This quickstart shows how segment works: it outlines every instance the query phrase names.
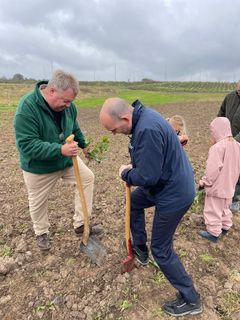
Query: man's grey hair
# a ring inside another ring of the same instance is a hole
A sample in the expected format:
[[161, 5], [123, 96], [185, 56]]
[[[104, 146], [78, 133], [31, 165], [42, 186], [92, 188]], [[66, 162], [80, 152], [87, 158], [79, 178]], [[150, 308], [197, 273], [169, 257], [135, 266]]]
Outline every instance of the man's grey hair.
[[53, 87], [58, 91], [65, 91], [70, 88], [71, 89], [72, 89], [75, 95], [77, 95], [79, 91], [79, 83], [75, 77], [70, 73], [66, 72], [62, 70], [56, 70], [53, 74], [51, 78], [48, 83], [48, 87]]

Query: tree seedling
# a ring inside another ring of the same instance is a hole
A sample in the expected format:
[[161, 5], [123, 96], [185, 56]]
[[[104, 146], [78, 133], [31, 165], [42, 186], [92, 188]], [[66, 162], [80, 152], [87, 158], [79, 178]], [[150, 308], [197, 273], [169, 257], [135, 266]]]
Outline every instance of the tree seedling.
[[133, 305], [127, 300], [123, 300], [120, 306], [120, 311], [123, 311], [128, 309]]
[[166, 282], [166, 279], [164, 275], [161, 271], [157, 271], [154, 275], [153, 277], [153, 281], [157, 284], [159, 285], [160, 283], [160, 285], [165, 282]]
[[102, 136], [100, 141], [95, 144], [91, 146], [92, 141], [91, 137], [88, 141], [87, 139], [86, 147], [89, 147], [88, 155], [89, 159], [89, 161], [94, 160], [98, 163], [100, 163], [104, 158], [103, 153], [108, 150], [109, 146], [109, 138], [106, 136]]
[[200, 257], [200, 259], [204, 262], [211, 264], [213, 263], [215, 259], [213, 259], [215, 258], [207, 254], [201, 254]]

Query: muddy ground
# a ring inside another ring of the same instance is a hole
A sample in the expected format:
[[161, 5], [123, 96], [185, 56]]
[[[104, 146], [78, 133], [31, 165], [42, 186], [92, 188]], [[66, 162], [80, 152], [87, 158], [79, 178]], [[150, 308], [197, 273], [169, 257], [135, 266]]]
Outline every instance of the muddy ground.
[[[118, 169], [120, 165], [129, 161], [127, 152], [128, 138], [124, 136], [112, 136], [100, 127], [98, 120], [98, 108], [79, 110], [79, 119], [81, 126], [87, 137], [91, 137], [97, 142], [102, 135], [109, 135], [110, 147], [105, 160], [98, 164], [92, 161], [89, 165], [95, 174], [95, 188], [93, 222], [101, 223], [106, 232], [101, 239], [108, 252], [106, 260], [102, 266], [98, 267], [92, 264], [87, 256], [79, 252], [79, 240], [74, 234], [72, 225], [73, 207], [73, 189], [59, 182], [49, 197], [49, 213], [51, 224], [51, 241], [52, 247], [49, 253], [43, 254], [38, 250], [29, 215], [26, 190], [18, 163], [18, 154], [16, 150], [12, 126], [13, 114], [1, 114], [0, 125], [0, 276], [0, 320], [63, 319], [99, 319], [123, 319], [136, 320], [171, 319], [161, 311], [161, 306], [165, 300], [174, 296], [175, 291], [158, 270], [152, 265], [136, 268], [129, 274], [120, 275], [121, 260], [127, 255], [122, 243], [124, 236], [124, 185], [118, 177]], [[198, 231], [203, 228], [202, 207], [196, 203], [184, 218], [176, 232], [174, 244], [187, 270], [191, 274], [203, 300], [204, 311], [201, 315], [186, 317], [186, 319], [217, 320], [217, 319], [234, 320], [240, 319], [240, 258], [239, 241], [240, 213], [234, 215], [234, 225], [228, 235], [222, 238], [216, 245], [198, 237]], [[179, 113], [185, 117], [190, 137], [190, 141], [186, 149], [194, 167], [197, 182], [204, 169], [208, 148], [208, 125], [217, 113], [219, 103], [197, 103], [160, 106], [155, 108], [166, 117]], [[146, 211], [147, 225], [149, 240], [153, 213], [152, 209]]]

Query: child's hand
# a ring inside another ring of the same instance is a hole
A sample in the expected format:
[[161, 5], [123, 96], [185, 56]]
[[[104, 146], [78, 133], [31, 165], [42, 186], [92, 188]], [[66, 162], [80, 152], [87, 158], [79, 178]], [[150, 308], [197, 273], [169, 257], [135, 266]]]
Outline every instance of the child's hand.
[[179, 139], [182, 146], [185, 146], [187, 144], [188, 140], [188, 136], [184, 134], [180, 136], [179, 135]]

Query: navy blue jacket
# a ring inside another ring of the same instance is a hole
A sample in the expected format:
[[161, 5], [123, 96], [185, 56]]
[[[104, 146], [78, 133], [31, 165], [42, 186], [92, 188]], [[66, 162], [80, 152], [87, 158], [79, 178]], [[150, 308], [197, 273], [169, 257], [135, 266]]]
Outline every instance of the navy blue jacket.
[[143, 187], [150, 197], [154, 199], [155, 203], [159, 205], [162, 211], [167, 212], [173, 212], [186, 206], [191, 204], [195, 195], [194, 179], [193, 170], [184, 150], [180, 143], [179, 139], [175, 132], [166, 120], [158, 112], [143, 106], [140, 101], [136, 100], [132, 105], [134, 107], [132, 123], [132, 134], [129, 146], [129, 150], [133, 167], [131, 170], [125, 169], [122, 174], [122, 179], [130, 185]]

